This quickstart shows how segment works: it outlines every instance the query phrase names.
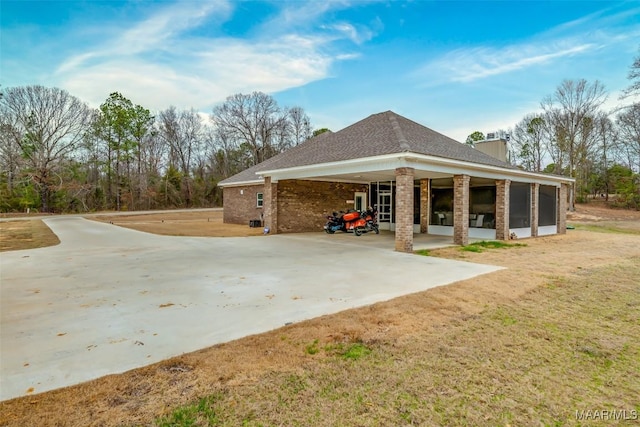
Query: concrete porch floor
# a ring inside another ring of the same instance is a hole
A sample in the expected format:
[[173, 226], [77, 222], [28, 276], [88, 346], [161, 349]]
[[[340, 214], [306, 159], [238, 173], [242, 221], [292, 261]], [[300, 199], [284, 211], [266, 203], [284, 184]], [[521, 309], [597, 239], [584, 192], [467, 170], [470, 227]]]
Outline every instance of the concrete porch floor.
[[[352, 233], [337, 232], [333, 234], [328, 234], [325, 232], [316, 232], [285, 234], [288, 236], [295, 236], [301, 238], [308, 238], [316, 241], [340, 243], [345, 245], [364, 246], [375, 248], [395, 250], [395, 233], [392, 231], [383, 230], [377, 235], [372, 232], [357, 236]], [[424, 234], [414, 233], [413, 250], [434, 249], [455, 246], [452, 236], [447, 236]], [[470, 238], [469, 242], [480, 240]]]

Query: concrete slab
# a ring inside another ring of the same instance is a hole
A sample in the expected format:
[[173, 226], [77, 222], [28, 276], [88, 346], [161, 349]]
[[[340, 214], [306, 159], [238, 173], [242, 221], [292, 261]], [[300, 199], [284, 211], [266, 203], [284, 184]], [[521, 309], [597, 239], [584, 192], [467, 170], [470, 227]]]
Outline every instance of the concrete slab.
[[44, 220], [63, 242], [56, 247], [1, 253], [0, 258], [0, 400], [41, 392], [136, 368], [187, 352], [280, 327], [286, 324], [377, 302], [447, 284], [500, 269], [496, 267], [393, 252], [383, 244], [384, 235], [341, 236], [316, 233], [238, 238], [199, 238], [158, 236], [74, 217], [58, 217]]

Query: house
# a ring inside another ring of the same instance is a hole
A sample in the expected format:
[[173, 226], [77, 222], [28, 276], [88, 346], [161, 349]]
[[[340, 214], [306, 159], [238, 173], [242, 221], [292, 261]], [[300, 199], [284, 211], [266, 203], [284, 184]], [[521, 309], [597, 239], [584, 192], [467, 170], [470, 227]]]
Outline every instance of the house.
[[414, 232], [452, 236], [453, 243], [465, 246], [470, 238], [507, 240], [513, 232], [520, 238], [566, 233], [567, 191], [574, 181], [570, 178], [546, 174], [527, 172], [390, 111], [372, 115], [335, 133], [326, 132], [219, 183], [223, 189], [224, 222], [246, 224], [260, 217], [273, 234], [322, 230], [326, 215], [333, 211], [353, 209], [360, 210], [369, 205], [377, 206], [380, 229], [395, 231], [395, 250], [412, 252]]

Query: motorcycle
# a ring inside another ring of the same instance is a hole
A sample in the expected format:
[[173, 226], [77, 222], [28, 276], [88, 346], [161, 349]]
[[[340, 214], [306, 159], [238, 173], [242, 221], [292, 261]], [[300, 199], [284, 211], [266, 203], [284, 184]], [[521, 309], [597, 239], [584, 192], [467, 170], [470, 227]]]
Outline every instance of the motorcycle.
[[377, 210], [370, 207], [366, 210], [361, 213], [359, 218], [354, 225], [354, 234], [359, 237], [361, 234], [373, 231], [377, 234], [379, 234], [379, 228], [377, 222]]
[[377, 210], [370, 208], [362, 212], [355, 211], [341, 212], [333, 212], [333, 214], [327, 216], [327, 222], [324, 227], [325, 231], [329, 234], [333, 234], [337, 231], [348, 232], [352, 232], [357, 236], [370, 231], [374, 231], [378, 235], [379, 231], [376, 221]]
[[346, 226], [346, 222], [344, 219], [345, 211], [336, 212], [335, 211], [330, 215], [326, 216], [327, 222], [324, 227], [325, 231], [329, 234], [333, 234], [337, 231], [348, 232]]

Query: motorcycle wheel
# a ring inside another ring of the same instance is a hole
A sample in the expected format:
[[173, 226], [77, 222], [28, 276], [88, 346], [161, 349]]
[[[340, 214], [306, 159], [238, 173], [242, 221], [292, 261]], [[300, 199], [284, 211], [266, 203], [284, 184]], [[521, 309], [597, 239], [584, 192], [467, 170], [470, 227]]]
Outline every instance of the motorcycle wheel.
[[359, 228], [354, 228], [354, 234], [357, 236], [361, 236], [362, 234], [362, 230]]
[[336, 232], [332, 229], [328, 228], [324, 230], [327, 232], [325, 233], [329, 234], [333, 234]]
[[373, 226], [375, 233], [375, 234], [379, 234], [380, 230], [379, 232], [379, 227], [376, 225]]

